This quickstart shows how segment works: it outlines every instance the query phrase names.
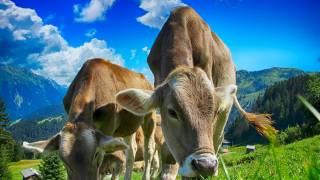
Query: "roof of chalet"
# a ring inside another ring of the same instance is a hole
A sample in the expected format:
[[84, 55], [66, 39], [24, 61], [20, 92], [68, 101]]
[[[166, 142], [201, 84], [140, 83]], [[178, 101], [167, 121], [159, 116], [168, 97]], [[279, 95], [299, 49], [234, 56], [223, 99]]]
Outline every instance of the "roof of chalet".
[[247, 145], [246, 148], [249, 149], [255, 149], [255, 146], [253, 145]]
[[231, 142], [225, 139], [222, 141], [222, 143], [227, 144], [229, 144]]
[[35, 175], [39, 176], [39, 174], [35, 169], [31, 168], [26, 168], [28, 169], [23, 169], [21, 172], [22, 176], [25, 178], [27, 178]]

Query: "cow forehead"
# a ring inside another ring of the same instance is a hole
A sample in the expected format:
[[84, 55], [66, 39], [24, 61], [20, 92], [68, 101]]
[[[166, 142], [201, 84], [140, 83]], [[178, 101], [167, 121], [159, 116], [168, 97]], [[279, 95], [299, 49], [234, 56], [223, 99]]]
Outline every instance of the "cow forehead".
[[74, 134], [70, 132], [62, 132], [61, 135], [60, 150], [63, 156], [68, 156], [71, 152], [74, 146], [74, 145], [76, 138]]
[[164, 83], [168, 83], [171, 88], [172, 89], [176, 91], [186, 91], [193, 94], [210, 94], [214, 91], [214, 87], [212, 82], [208, 77], [206, 73], [201, 69], [196, 67], [192, 68], [184, 67], [180, 67], [176, 69], [171, 73], [170, 73]]
[[203, 118], [210, 115], [214, 112], [214, 108], [216, 107], [213, 94], [205, 91], [199, 91], [192, 89], [187, 90], [183, 90], [179, 89], [181, 90], [176, 90], [172, 93], [174, 101], [174, 104], [178, 105], [181, 109], [181, 110], [189, 112], [188, 114], [191, 114], [200, 116]]
[[173, 93], [172, 94], [174, 99], [178, 105], [187, 108], [184, 110], [190, 111], [197, 114], [197, 112], [202, 116], [206, 116], [210, 114], [214, 111], [214, 107], [216, 107], [217, 101], [216, 103], [217, 98], [215, 98], [213, 91], [213, 85], [204, 72], [199, 72], [195, 71], [191, 71], [182, 73], [174, 77], [168, 82], [171, 89]]
[[92, 152], [96, 146], [96, 139], [94, 133], [95, 132], [91, 129], [80, 129], [82, 130], [75, 132], [77, 133], [73, 132], [66, 131], [61, 134], [61, 140], [60, 149], [63, 155], [66, 156], [70, 155], [71, 152], [75, 152], [73, 148], [79, 148], [79, 150], [81, 149], [85, 152]]

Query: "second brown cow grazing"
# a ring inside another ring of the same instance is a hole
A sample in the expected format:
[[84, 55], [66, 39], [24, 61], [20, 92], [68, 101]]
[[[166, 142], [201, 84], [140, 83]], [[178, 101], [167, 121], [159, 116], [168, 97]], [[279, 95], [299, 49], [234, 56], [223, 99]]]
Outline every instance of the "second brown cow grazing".
[[[144, 124], [143, 128], [146, 142], [150, 142], [148, 138], [150, 138], [151, 134], [149, 129], [145, 129], [144, 127], [155, 127], [154, 122], [149, 119], [153, 116], [151, 112], [143, 116], [136, 115], [128, 111], [117, 105], [115, 95], [121, 91], [130, 88], [138, 88], [148, 92], [154, 88], [152, 86], [143, 75], [129, 70], [101, 59], [93, 59], [87, 61], [82, 67], [71, 84], [64, 99], [65, 110], [68, 114], [68, 121], [62, 130], [56, 135], [50, 139], [45, 141], [30, 143], [24, 143], [25, 148], [41, 152], [43, 151], [58, 150], [61, 158], [67, 170], [69, 179], [82, 180], [95, 180], [101, 178], [99, 172], [105, 156], [117, 150], [123, 150], [128, 146], [117, 137], [124, 137], [129, 145], [126, 155], [126, 170], [125, 179], [130, 180], [134, 159], [134, 146], [132, 134], [136, 132], [139, 127]], [[151, 143], [147, 143], [145, 159], [146, 167], [151, 162], [149, 159], [153, 153], [149, 148]], [[145, 177], [150, 177], [147, 172]]]
[[232, 105], [235, 104], [237, 108], [245, 118], [252, 125], [262, 134], [269, 136], [276, 131], [271, 125], [270, 115], [266, 114], [262, 114], [258, 115], [244, 111], [239, 104], [236, 95], [237, 91], [235, 69], [229, 50], [218, 36], [212, 32], [210, 28], [200, 16], [191, 7], [181, 7], [173, 11], [167, 21], [162, 28], [157, 38], [154, 43], [148, 58], [148, 64], [154, 76], [156, 89], [152, 93], [136, 89], [128, 89], [117, 94], [117, 102], [131, 112], [140, 115], [148, 113], [156, 108], [160, 109], [162, 121], [161, 125], [166, 143], [176, 162], [180, 165], [179, 172], [184, 177], [202, 177], [214, 175], [218, 174], [218, 164], [217, 153], [223, 139], [223, 133]]
[[[175, 180], [177, 175], [178, 165], [171, 154], [165, 142], [161, 128], [161, 116], [153, 114], [151, 120], [155, 123], [156, 127], [148, 129], [153, 131], [150, 141], [156, 143], [149, 148], [156, 148], [152, 150], [154, 153], [151, 158], [152, 162], [150, 168], [150, 179], [157, 179], [158, 176], [160, 179], [171, 180]], [[101, 165], [102, 169], [101, 173], [106, 174], [112, 174], [111, 179], [119, 179], [120, 175], [125, 164], [125, 151], [117, 151], [105, 157], [103, 164]], [[135, 134], [134, 133], [135, 139], [135, 143], [134, 147], [136, 147], [134, 152], [135, 154], [135, 162], [141, 162], [144, 158], [144, 153], [145, 141], [144, 134], [142, 128], [139, 128]], [[147, 167], [143, 166], [139, 166], [138, 170], [146, 171]]]
[[[135, 155], [135, 162], [139, 162], [145, 160], [145, 155], [152, 153], [150, 159], [150, 163], [144, 163], [144, 166], [139, 167], [139, 170], [143, 169], [144, 173], [150, 172], [150, 176], [145, 179], [154, 179], [157, 177], [161, 170], [159, 169], [160, 167], [162, 151], [164, 144], [164, 139], [160, 125], [161, 121], [161, 117], [153, 113], [150, 119], [155, 126], [146, 125], [149, 127], [144, 124], [133, 134], [135, 141], [133, 141], [133, 152]], [[123, 168], [125, 164], [125, 152], [120, 150], [110, 154], [104, 158], [103, 164], [100, 166], [104, 169], [100, 172], [103, 174], [112, 174], [111, 179], [118, 179]], [[163, 158], [167, 158], [167, 155], [165, 153], [169, 152], [165, 149]], [[149, 152], [146, 152], [147, 149], [145, 148], [149, 143]], [[149, 138], [145, 138], [146, 134], [150, 133]], [[163, 168], [168, 168], [167, 166]], [[163, 171], [167, 171], [166, 169]]]
[[112, 153], [108, 154], [105, 155], [102, 163], [99, 170], [100, 175], [100, 179], [103, 179], [105, 176], [110, 175], [111, 175], [111, 180], [116, 180], [120, 179], [120, 176], [123, 171], [124, 171], [125, 167], [125, 159], [126, 159], [125, 155], [125, 151], [123, 151], [119, 150]]

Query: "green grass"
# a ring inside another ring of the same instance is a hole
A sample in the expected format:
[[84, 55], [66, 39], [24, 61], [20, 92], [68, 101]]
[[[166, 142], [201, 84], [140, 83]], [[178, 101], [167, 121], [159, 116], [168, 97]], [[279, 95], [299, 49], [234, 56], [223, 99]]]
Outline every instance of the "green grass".
[[[260, 145], [256, 145], [256, 152], [250, 153], [247, 154], [244, 146], [230, 148], [230, 153], [221, 155], [221, 157], [227, 169], [223, 169], [222, 161], [220, 160], [218, 177], [211, 177], [206, 179], [212, 180], [219, 179], [255, 179], [269, 179], [296, 180], [305, 179], [320, 180], [320, 135], [295, 142], [291, 144], [276, 147], [272, 145], [268, 145], [264, 146]], [[136, 172], [132, 179], [135, 180], [141, 179], [142, 175], [141, 173]]]
[[[282, 146], [276, 147], [272, 145], [264, 146], [258, 146], [256, 152], [247, 154], [244, 147], [231, 148], [230, 153], [222, 155], [221, 157], [226, 165], [227, 169], [226, 169], [231, 179], [302, 179], [320, 179], [320, 136], [315, 136], [315, 137], [306, 139]], [[215, 178], [208, 178], [211, 179], [227, 179], [225, 175], [224, 170], [220, 162], [219, 176]]]
[[9, 163], [9, 169], [11, 173], [12, 177], [13, 180], [20, 180], [22, 179], [21, 170], [28, 168], [33, 168], [38, 170], [38, 165], [40, 164], [40, 160], [21, 160], [21, 161]]
[[[290, 180], [301, 179], [320, 179], [320, 135], [295, 142], [291, 144], [280, 146], [266, 145], [268, 146], [256, 145], [256, 152], [247, 154], [244, 146], [230, 148], [230, 152], [228, 154], [224, 154], [219, 158], [222, 158], [226, 167], [224, 170], [220, 160], [218, 177], [208, 178], [209, 179], [227, 179], [226, 172], [230, 179], [281, 179], [285, 180], [290, 179]], [[10, 163], [9, 169], [13, 176], [13, 180], [18, 180], [22, 179], [20, 172], [22, 169], [32, 167], [37, 169], [40, 162], [39, 160], [23, 160], [15, 163]], [[142, 172], [134, 172], [132, 179], [135, 180], [140, 180], [142, 176]]]

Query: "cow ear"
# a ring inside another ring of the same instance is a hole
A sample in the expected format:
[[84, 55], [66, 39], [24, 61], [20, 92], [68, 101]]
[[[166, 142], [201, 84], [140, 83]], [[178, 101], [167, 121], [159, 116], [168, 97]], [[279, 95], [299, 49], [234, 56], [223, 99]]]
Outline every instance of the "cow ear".
[[155, 91], [148, 91], [140, 89], [135, 89], [131, 88], [133, 89], [129, 89], [122, 91], [120, 91], [116, 96], [116, 102], [122, 106], [127, 110], [132, 113], [139, 116], [143, 116], [149, 113], [154, 110], [157, 106], [158, 104], [156, 95]]
[[235, 85], [227, 85], [229, 86], [224, 86], [215, 88], [215, 93], [219, 96], [221, 101], [220, 102], [219, 109], [223, 109], [224, 110], [229, 107], [233, 104], [233, 99], [236, 94], [237, 90], [237, 86]]
[[111, 153], [115, 151], [122, 150], [124, 150], [128, 148], [128, 146], [124, 141], [122, 138], [114, 138], [110, 136], [106, 136], [103, 134], [99, 132], [96, 132], [96, 136], [98, 141], [98, 147], [100, 151], [104, 151], [106, 153]]
[[59, 149], [60, 139], [60, 133], [57, 134], [48, 140], [33, 142], [34, 143], [23, 142], [23, 143], [22, 147], [27, 150], [32, 152], [39, 153], [45, 153], [57, 150]]

